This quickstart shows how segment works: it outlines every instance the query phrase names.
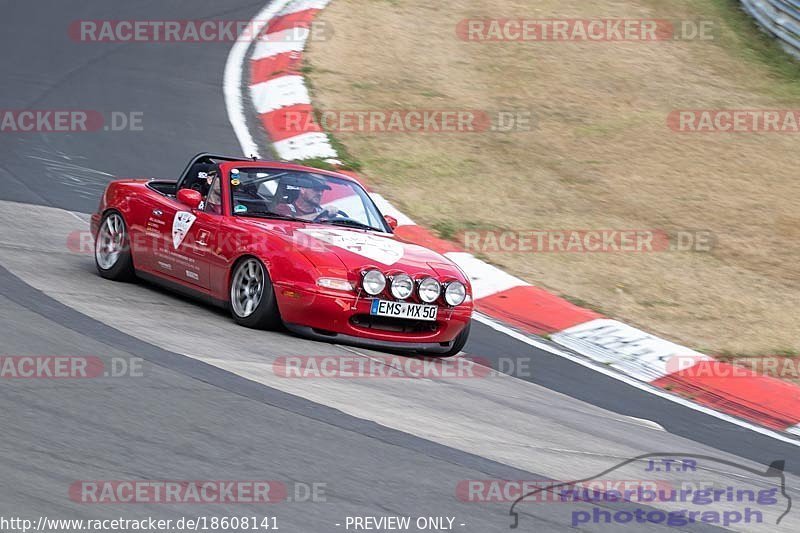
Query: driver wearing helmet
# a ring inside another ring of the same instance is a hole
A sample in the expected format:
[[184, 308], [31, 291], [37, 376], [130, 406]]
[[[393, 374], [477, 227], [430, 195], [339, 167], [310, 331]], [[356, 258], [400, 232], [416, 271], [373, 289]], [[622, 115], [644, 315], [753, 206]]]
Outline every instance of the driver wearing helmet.
[[318, 218], [334, 218], [339, 210], [334, 206], [322, 207], [321, 203], [323, 191], [330, 190], [330, 187], [320, 180], [313, 179], [308, 182], [304, 182], [300, 184], [298, 197], [291, 203], [283, 203], [279, 204], [276, 210], [278, 214], [295, 218], [312, 221]]
[[204, 198], [208, 195], [209, 189], [214, 179], [218, 175], [218, 171], [216, 165], [205, 163], [199, 163], [194, 169], [194, 175], [190, 174], [191, 177], [187, 179], [188, 184], [184, 186], [202, 193], [201, 194]]

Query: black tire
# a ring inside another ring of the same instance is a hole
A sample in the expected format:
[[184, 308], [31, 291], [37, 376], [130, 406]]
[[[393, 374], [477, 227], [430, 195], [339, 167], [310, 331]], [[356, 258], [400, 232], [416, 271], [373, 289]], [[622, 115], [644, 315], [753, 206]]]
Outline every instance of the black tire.
[[[231, 271], [229, 291], [229, 306], [234, 320], [239, 324], [249, 328], [267, 330], [272, 330], [280, 327], [281, 321], [274, 290], [267, 270], [261, 261], [254, 257], [250, 256], [243, 258], [236, 263]], [[245, 302], [253, 301], [258, 291], [261, 295], [257, 297], [257, 303], [252, 303], [250, 308]]]
[[130, 281], [135, 278], [135, 271], [130, 248], [130, 238], [127, 226], [121, 213], [114, 211], [109, 211], [103, 216], [95, 238], [95, 250], [94, 255], [96, 267], [100, 276], [107, 279], [121, 282]]
[[436, 354], [437, 357], [451, 357], [459, 353], [463, 349], [467, 342], [470, 333], [471, 323], [470, 321], [466, 326], [457, 336], [454, 340], [453, 344], [449, 350], [442, 353]]

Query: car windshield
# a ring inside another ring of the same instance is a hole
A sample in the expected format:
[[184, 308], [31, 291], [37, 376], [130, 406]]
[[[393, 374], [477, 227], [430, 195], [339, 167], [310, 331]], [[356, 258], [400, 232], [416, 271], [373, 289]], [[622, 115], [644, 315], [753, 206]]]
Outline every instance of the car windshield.
[[230, 172], [232, 211], [236, 216], [290, 219], [388, 232], [388, 228], [374, 204], [362, 187], [351, 181], [312, 172], [269, 168], [234, 168]]

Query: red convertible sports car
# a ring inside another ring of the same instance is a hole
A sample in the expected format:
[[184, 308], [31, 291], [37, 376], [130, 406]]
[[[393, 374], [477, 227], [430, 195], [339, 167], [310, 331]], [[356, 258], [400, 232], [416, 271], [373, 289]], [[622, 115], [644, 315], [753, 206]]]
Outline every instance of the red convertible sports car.
[[291, 332], [316, 339], [363, 346], [450, 356], [459, 352], [467, 341], [473, 304], [469, 281], [463, 272], [446, 257], [420, 246], [405, 242], [392, 233], [397, 221], [382, 214], [358, 182], [341, 174], [281, 162], [246, 160], [201, 153], [193, 158], [179, 180], [118, 180], [109, 184], [91, 221], [95, 244], [95, 260], [100, 275], [111, 280], [130, 280], [137, 276], [229, 308], [235, 321], [247, 327], [269, 329], [284, 324]]

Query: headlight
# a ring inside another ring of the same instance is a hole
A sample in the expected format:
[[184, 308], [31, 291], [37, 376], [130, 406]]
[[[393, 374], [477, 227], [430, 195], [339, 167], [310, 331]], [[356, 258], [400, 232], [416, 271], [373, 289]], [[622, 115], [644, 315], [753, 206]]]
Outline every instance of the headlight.
[[466, 298], [466, 288], [464, 284], [458, 281], [454, 281], [447, 284], [444, 298], [448, 305], [453, 306], [461, 305]]
[[362, 286], [365, 292], [371, 296], [375, 296], [381, 293], [386, 288], [386, 278], [379, 270], [369, 270], [364, 275], [362, 279]]
[[353, 284], [347, 280], [338, 278], [326, 278], [325, 277], [317, 279], [317, 285], [324, 288], [346, 291], [353, 291]]
[[414, 284], [412, 278], [408, 275], [404, 273], [393, 275], [390, 289], [393, 296], [398, 299], [405, 299], [411, 296]]
[[441, 292], [441, 287], [438, 281], [429, 277], [422, 280], [419, 284], [418, 293], [421, 300], [426, 303], [433, 303], [439, 296]]

